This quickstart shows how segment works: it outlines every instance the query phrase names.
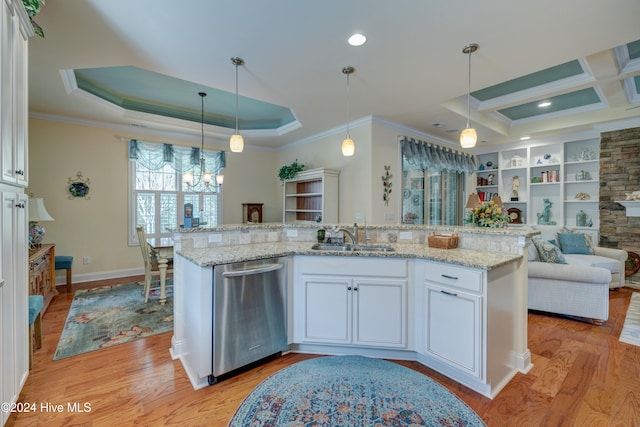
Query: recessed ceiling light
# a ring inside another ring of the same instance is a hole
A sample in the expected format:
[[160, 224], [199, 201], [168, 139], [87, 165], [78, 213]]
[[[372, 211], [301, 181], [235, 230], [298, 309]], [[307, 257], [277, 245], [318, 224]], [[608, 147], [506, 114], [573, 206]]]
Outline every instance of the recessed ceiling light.
[[540, 108], [542, 108], [547, 107], [551, 105], [551, 102], [547, 101], [545, 101], [538, 104], [539, 109]]
[[352, 46], [359, 46], [363, 45], [366, 41], [367, 40], [365, 36], [359, 33], [355, 33], [348, 38], [348, 43]]
[[519, 139], [521, 140], [528, 140], [532, 137], [528, 136], [524, 136]]

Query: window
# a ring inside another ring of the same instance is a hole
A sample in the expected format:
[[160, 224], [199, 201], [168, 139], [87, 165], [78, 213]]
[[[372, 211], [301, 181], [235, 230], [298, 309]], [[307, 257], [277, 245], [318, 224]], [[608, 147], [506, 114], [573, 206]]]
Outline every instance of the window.
[[[194, 217], [199, 217], [201, 225], [216, 226], [221, 220], [220, 216], [221, 208], [220, 187], [214, 184], [208, 187], [197, 178], [200, 174], [200, 148], [176, 147], [169, 144], [150, 144], [132, 140], [129, 144], [129, 184], [130, 188], [129, 243], [133, 245], [137, 244], [136, 225], [144, 225], [147, 237], [165, 237], [171, 234], [166, 230], [176, 228], [184, 221], [184, 204], [189, 203], [193, 204]], [[206, 172], [221, 173], [224, 163], [224, 152], [210, 152], [204, 151]], [[191, 171], [196, 177], [196, 184], [191, 187], [184, 182], [182, 176], [185, 171]]]
[[405, 138], [401, 142], [402, 147], [403, 177], [402, 222], [408, 224], [445, 225], [461, 225], [464, 217], [464, 198], [466, 174], [475, 171], [475, 160], [474, 156], [424, 142]]

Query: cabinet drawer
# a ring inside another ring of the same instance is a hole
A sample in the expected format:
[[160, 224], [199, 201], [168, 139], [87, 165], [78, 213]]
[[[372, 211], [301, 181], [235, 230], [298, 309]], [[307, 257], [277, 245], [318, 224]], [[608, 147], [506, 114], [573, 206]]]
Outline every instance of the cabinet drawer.
[[408, 274], [408, 262], [404, 259], [393, 259], [373, 257], [333, 256], [307, 256], [299, 258], [299, 264], [300, 272], [304, 274], [339, 275], [358, 276], [381, 277], [400, 277], [405, 278]]
[[425, 266], [425, 279], [430, 282], [438, 283], [446, 286], [479, 293], [483, 293], [483, 271], [469, 268], [434, 262], [428, 262]]

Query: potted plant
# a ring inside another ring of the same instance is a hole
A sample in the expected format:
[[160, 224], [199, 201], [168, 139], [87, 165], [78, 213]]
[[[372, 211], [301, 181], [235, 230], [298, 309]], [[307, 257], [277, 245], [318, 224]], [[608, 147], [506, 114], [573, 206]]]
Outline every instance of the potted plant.
[[42, 27], [36, 23], [32, 18], [39, 13], [41, 5], [45, 4], [45, 0], [22, 0], [22, 2], [28, 15], [34, 31], [37, 35], [44, 38], [44, 33]]
[[296, 174], [304, 169], [304, 165], [298, 163], [297, 158], [294, 162], [289, 165], [285, 165], [280, 168], [278, 176], [281, 181], [283, 182], [286, 180], [294, 178]]

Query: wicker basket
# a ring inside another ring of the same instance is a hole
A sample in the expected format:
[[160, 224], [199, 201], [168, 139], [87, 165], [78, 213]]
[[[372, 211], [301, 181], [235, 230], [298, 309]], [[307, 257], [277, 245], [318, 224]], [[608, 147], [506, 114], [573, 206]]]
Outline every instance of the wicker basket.
[[434, 233], [430, 233], [428, 236], [428, 246], [435, 248], [447, 249], [456, 248], [458, 245], [458, 234], [454, 233], [453, 235], [438, 235]]

